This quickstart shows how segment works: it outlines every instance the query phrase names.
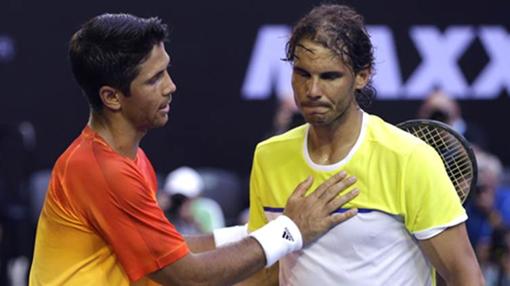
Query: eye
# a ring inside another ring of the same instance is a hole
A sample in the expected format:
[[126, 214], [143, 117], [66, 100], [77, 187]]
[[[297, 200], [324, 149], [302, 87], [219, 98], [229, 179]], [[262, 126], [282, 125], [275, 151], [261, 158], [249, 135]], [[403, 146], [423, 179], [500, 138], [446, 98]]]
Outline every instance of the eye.
[[321, 74], [321, 78], [325, 80], [334, 80], [339, 78], [343, 75], [341, 73], [337, 72], [326, 72]]
[[162, 72], [159, 72], [148, 80], [147, 83], [150, 85], [156, 84], [163, 76], [164, 75], [164, 71], [160, 71]]
[[296, 74], [302, 77], [308, 77], [311, 75], [308, 72], [300, 68], [296, 68], [296, 66], [293, 70], [295, 74]]

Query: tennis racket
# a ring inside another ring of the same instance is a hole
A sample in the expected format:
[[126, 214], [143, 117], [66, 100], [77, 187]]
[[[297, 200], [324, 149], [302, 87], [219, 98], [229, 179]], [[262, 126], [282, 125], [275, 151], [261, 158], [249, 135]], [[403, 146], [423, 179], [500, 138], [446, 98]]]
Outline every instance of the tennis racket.
[[476, 187], [477, 175], [477, 165], [473, 150], [467, 140], [455, 131], [449, 126], [439, 121], [422, 119], [410, 120], [397, 124], [398, 127], [410, 133], [419, 138], [434, 148], [440, 156], [446, 169], [448, 175], [453, 184], [462, 203], [464, 203], [471, 191]]

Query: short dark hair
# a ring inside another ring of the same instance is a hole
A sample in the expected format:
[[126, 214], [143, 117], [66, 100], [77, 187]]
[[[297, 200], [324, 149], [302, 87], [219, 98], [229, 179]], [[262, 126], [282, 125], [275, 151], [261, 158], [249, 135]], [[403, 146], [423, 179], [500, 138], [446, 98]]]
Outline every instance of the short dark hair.
[[[300, 41], [306, 38], [318, 43], [331, 50], [340, 57], [351, 67], [355, 74], [367, 68], [373, 70], [374, 62], [373, 47], [365, 27], [363, 17], [352, 8], [344, 5], [328, 4], [323, 4], [313, 9], [306, 15], [294, 26], [291, 37], [286, 46], [286, 60], [292, 62], [295, 60], [295, 50]], [[365, 107], [369, 105], [375, 96], [375, 90], [370, 79], [368, 83], [363, 89], [355, 91], [357, 101], [360, 106]]]
[[73, 74], [87, 98], [92, 109], [96, 111], [101, 110], [103, 105], [99, 95], [100, 86], [108, 85], [120, 90], [128, 97], [130, 93], [130, 85], [139, 73], [139, 67], [148, 57], [154, 46], [166, 40], [168, 35], [167, 26], [158, 18], [141, 18], [128, 14], [103, 14], [93, 18], [87, 22], [72, 36], [69, 47], [69, 55]]

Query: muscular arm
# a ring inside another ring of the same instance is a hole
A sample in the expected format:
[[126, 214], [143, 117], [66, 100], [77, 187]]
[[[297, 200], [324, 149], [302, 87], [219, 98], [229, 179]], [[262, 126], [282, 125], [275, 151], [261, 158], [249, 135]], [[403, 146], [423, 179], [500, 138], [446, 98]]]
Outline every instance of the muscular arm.
[[149, 275], [150, 278], [162, 284], [167, 285], [230, 285], [251, 275], [265, 266], [265, 258], [263, 250], [259, 244], [255, 239], [249, 237], [237, 243], [232, 244], [226, 247], [218, 248], [217, 250], [204, 252], [196, 254], [191, 253], [178, 261], [164, 268]]
[[[252, 286], [265, 285], [269, 286], [274, 285], [278, 285], [278, 263], [277, 263], [269, 268], [262, 269], [250, 276], [245, 280], [236, 284], [238, 286]], [[192, 252], [197, 253], [208, 251], [216, 248], [213, 234], [205, 234], [203, 235], [194, 235], [186, 236], [185, 239]]]
[[[269, 268], [265, 268], [260, 270], [251, 276], [235, 285], [239, 286], [253, 286], [264, 285], [269, 286], [274, 285], [278, 285], [278, 263], [277, 263]], [[192, 252], [197, 253], [212, 250], [216, 248], [214, 235], [210, 234], [205, 234], [201, 235], [196, 235], [186, 236], [185, 239]], [[246, 237], [248, 234], [243, 235]], [[238, 234], [236, 232], [236, 237]]]
[[473, 250], [468, 240], [465, 225], [463, 223], [447, 229], [441, 233], [429, 239], [423, 240], [419, 240], [419, 245], [438, 272], [444, 278], [448, 285], [470, 286], [471, 285], [484, 285], [484, 280]]

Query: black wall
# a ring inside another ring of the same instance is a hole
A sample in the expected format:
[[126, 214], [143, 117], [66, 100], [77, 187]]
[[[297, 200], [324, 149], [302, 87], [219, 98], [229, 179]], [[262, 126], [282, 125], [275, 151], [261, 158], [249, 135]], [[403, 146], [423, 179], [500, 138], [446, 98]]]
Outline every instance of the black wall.
[[[276, 103], [274, 95], [265, 100], [249, 101], [242, 98], [241, 90], [259, 28], [263, 25], [291, 25], [320, 1], [261, 0], [253, 1], [99, 1], [62, 1], [58, 4], [46, 1], [1, 0], [0, 5], [0, 95], [1, 101], [0, 123], [9, 124], [27, 120], [33, 122], [37, 135], [36, 168], [50, 168], [57, 157], [79, 133], [88, 119], [88, 107], [71, 75], [67, 59], [67, 42], [74, 31], [89, 18], [104, 12], [126, 12], [141, 16], [160, 16], [171, 28], [171, 42], [166, 46], [172, 58], [171, 72], [178, 89], [172, 104], [169, 123], [166, 127], [149, 133], [143, 141], [143, 146], [158, 171], [166, 172], [180, 165], [201, 166], [215, 166], [234, 170], [243, 175], [249, 172], [253, 148], [269, 131]], [[507, 29], [506, 41], [510, 43], [510, 2], [498, 0], [474, 1], [448, 1], [440, 0], [418, 1], [349, 1], [364, 15], [368, 24], [387, 26], [393, 31], [403, 81], [407, 79], [422, 61], [420, 53], [409, 36], [410, 28], [421, 25], [431, 25], [443, 31], [453, 25], [469, 26], [476, 30], [483, 25], [496, 25]], [[488, 136], [490, 150], [501, 157], [506, 165], [510, 165], [508, 126], [510, 122], [510, 78], [501, 92], [489, 99], [477, 99], [469, 94], [460, 101], [465, 117], [483, 127]], [[410, 99], [404, 94], [400, 94], [398, 99], [376, 101], [369, 110], [394, 123], [415, 117], [420, 98]], [[477, 37], [457, 62], [470, 85], [491, 60]], [[506, 72], [510, 74], [510, 62]]]

